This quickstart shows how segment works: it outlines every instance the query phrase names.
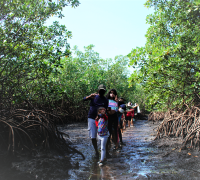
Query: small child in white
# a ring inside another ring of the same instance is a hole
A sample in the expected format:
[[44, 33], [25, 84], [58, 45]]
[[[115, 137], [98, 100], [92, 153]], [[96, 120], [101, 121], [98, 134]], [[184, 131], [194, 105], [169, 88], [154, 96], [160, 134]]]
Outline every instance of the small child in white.
[[97, 114], [98, 114], [97, 118], [95, 119], [96, 121], [96, 125], [98, 129], [97, 130], [98, 134], [98, 138], [101, 142], [101, 158], [99, 162], [98, 162], [100, 167], [101, 166], [105, 163], [106, 159], [106, 146], [109, 135], [108, 126], [108, 118], [106, 114], [106, 109], [103, 107], [99, 107], [98, 110]]

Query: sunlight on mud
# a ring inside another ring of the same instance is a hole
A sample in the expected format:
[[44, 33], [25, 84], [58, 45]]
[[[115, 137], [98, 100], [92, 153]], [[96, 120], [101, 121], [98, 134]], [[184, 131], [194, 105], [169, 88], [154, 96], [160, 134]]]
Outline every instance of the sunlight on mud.
[[[78, 168], [69, 170], [69, 179], [84, 179], [97, 180], [103, 179], [107, 180], [114, 179], [164, 179], [191, 179], [189, 178], [195, 179], [200, 177], [198, 173], [192, 173], [188, 174], [184, 169], [186, 168], [185, 165], [179, 167], [180, 158], [173, 154], [170, 154], [169, 157], [164, 157], [163, 155], [168, 153], [169, 149], [171, 148], [170, 145], [163, 145], [159, 146], [154, 144], [154, 139], [156, 135], [156, 128], [158, 124], [143, 120], [135, 121], [134, 127], [127, 128], [123, 134], [123, 140], [126, 144], [126, 146], [122, 146], [122, 149], [118, 152], [111, 149], [109, 152], [112, 156], [111, 158], [107, 159], [107, 163], [103, 166], [99, 167], [96, 159], [93, 157], [94, 153], [92, 145], [88, 136], [87, 124], [70, 125], [63, 131], [69, 134], [74, 145], [77, 149], [84, 153], [86, 160], [82, 162], [81, 157], [77, 157], [73, 159], [72, 164], [77, 164]], [[100, 148], [100, 143], [98, 147]], [[169, 148], [165, 148], [169, 146]]]

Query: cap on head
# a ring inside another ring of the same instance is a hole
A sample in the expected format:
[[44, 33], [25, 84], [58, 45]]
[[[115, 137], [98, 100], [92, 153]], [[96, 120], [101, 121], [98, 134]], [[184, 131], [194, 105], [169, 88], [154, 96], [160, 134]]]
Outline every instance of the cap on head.
[[106, 86], [102, 84], [100, 84], [98, 88], [98, 90], [102, 89], [106, 91]]
[[126, 106], [127, 105], [123, 104], [119, 106], [121, 107], [121, 108], [125, 110], [126, 110]]

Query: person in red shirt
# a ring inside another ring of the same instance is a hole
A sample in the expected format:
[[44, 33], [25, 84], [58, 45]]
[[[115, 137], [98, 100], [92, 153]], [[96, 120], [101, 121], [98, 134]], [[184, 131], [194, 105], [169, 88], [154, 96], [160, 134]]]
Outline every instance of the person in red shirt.
[[130, 101], [127, 106], [128, 110], [127, 108], [126, 113], [127, 111], [126, 116], [126, 121], [128, 121], [128, 127], [130, 127], [131, 123], [132, 116], [134, 116], [134, 108], [138, 106], [136, 103], [136, 106], [132, 106], [132, 104]]

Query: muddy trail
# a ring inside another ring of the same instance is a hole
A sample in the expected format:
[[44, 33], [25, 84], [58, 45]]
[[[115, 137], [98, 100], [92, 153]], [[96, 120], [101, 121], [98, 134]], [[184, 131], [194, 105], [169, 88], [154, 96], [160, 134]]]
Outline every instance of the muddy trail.
[[[134, 122], [134, 126], [126, 129], [123, 134], [123, 140], [125, 144], [120, 151], [116, 151], [111, 148], [109, 152], [111, 154], [111, 158], [107, 159], [107, 163], [103, 166], [99, 167], [98, 160], [94, 158], [94, 149], [88, 136], [87, 123], [70, 124], [58, 128], [70, 136], [70, 140], [75, 148], [82, 152], [86, 156], [84, 161], [81, 156], [76, 154], [63, 157], [56, 155], [48, 154], [38, 155], [37, 157], [28, 159], [21, 159], [13, 163], [12, 164], [12, 170], [0, 171], [0, 179], [7, 180], [22, 179], [65, 180], [83, 179], [98, 180], [103, 179], [107, 180], [116, 179], [150, 179], [177, 180], [200, 179], [200, 158], [199, 151], [187, 149], [188, 150], [180, 150], [180, 146], [183, 140], [179, 138], [164, 138], [154, 141], [156, 134], [156, 128], [160, 122], [154, 123], [144, 120], [139, 120]], [[98, 142], [98, 146], [100, 149], [100, 145]]]
[[[69, 134], [75, 147], [85, 154], [86, 160], [82, 161], [77, 157], [74, 156], [73, 163], [77, 164], [78, 168], [69, 170], [69, 179], [107, 179], [153, 179], [162, 179], [166, 180], [173, 179], [193, 179], [200, 179], [200, 159], [198, 151], [180, 150], [180, 146], [183, 141], [179, 138], [164, 138], [157, 141], [154, 141], [156, 134], [156, 130], [159, 122], [155, 123], [143, 120], [135, 121], [134, 126], [126, 129], [123, 134], [123, 140], [126, 145], [119, 151], [110, 150], [109, 152], [112, 156], [103, 167], [99, 167], [95, 158], [93, 157], [94, 153], [92, 145], [88, 137], [87, 124], [70, 125], [63, 131]], [[100, 144], [98, 146], [100, 149]]]

